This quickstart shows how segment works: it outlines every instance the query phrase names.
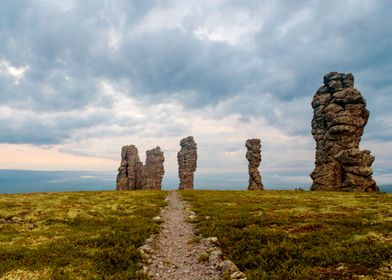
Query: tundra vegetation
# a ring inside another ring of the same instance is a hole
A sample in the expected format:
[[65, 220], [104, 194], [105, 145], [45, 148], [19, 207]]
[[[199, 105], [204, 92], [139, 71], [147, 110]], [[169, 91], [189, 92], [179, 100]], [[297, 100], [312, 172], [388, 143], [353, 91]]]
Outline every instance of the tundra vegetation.
[[107, 191], [104, 192], [44, 193], [5, 195], [0, 195], [0, 279], [147, 279], [146, 276], [137, 274], [141, 257], [137, 247], [141, 246], [150, 235], [159, 231], [159, 225], [153, 222], [153, 217], [158, 215], [161, 207], [165, 206], [167, 192], [159, 191], [131, 192], [119, 192]]
[[360, 193], [281, 191], [182, 191], [181, 196], [192, 205], [191, 209], [199, 215], [194, 221], [198, 232], [204, 237], [213, 236], [218, 237], [224, 257], [234, 261], [250, 280], [271, 279], [357, 279], [387, 279], [392, 279], [392, 195], [380, 193]]

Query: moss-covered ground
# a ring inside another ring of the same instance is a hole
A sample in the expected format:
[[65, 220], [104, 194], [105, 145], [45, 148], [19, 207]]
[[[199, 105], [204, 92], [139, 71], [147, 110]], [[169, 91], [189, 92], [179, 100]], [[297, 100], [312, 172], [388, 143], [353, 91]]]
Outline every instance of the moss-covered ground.
[[151, 220], [165, 204], [164, 199], [168, 193], [161, 191], [142, 191], [124, 192], [109, 191], [101, 192], [45, 193], [6, 195], [0, 195], [0, 279], [144, 279], [145, 276], [137, 274], [141, 257], [137, 249], [152, 234], [158, 232], [159, 226]]
[[380, 194], [284, 191], [182, 191], [180, 195], [192, 205], [192, 210], [198, 214], [198, 218], [195, 222], [199, 232], [204, 236], [218, 236], [224, 256], [234, 261], [247, 275], [249, 280], [278, 279], [392, 279], [392, 195]]

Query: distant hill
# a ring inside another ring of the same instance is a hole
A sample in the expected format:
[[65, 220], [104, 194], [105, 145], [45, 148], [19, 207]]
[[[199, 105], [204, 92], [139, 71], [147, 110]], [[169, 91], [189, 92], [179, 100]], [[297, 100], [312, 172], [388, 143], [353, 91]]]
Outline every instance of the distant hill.
[[380, 190], [380, 191], [388, 193], [392, 193], [392, 185], [381, 185], [379, 186]]
[[39, 192], [51, 192], [70, 191], [93, 190], [113, 190], [115, 187], [115, 175], [107, 172], [73, 171], [41, 171], [19, 170], [0, 170], [0, 193], [16, 193]]
[[[20, 170], [0, 170], [0, 193], [18, 193], [41, 192], [85, 191], [98, 190], [115, 190], [116, 171], [110, 172], [84, 171], [42, 171]], [[247, 187], [247, 174], [237, 173], [239, 174], [229, 174], [225, 176], [221, 174], [216, 174], [205, 176], [195, 176], [195, 189], [226, 190], [245, 190]], [[297, 188], [301, 188], [305, 190], [309, 189], [309, 184], [292, 184], [273, 182], [265, 180], [265, 189], [284, 190], [289, 190]], [[164, 176], [162, 189], [178, 189], [178, 178], [174, 175], [168, 175]], [[379, 189], [383, 192], [392, 193], [392, 184], [388, 185], [381, 185]]]

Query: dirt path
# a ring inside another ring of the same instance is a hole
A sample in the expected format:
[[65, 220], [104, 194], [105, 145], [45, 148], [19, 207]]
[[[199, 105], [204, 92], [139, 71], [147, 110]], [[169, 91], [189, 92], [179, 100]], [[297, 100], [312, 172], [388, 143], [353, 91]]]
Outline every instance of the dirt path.
[[168, 196], [168, 206], [164, 209], [162, 214], [163, 222], [161, 225], [161, 230], [156, 239], [153, 246], [154, 250], [152, 256], [152, 262], [149, 266], [149, 270], [154, 279], [165, 280], [197, 280], [220, 279], [221, 275], [220, 270], [213, 268], [208, 262], [199, 262], [197, 259], [200, 253], [207, 249], [203, 244], [196, 242], [188, 242], [195, 237], [192, 225], [186, 221], [186, 203], [180, 200], [176, 191], [171, 191]]

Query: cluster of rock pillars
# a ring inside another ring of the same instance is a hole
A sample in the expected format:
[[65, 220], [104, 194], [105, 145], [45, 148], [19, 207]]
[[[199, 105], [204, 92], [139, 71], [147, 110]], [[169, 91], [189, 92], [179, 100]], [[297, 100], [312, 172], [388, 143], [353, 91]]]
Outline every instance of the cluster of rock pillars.
[[[162, 181], [164, 174], [164, 155], [159, 146], [146, 152], [146, 162], [144, 165], [140, 160], [137, 148], [133, 145], [132, 145], [122, 147], [121, 158], [121, 164], [118, 170], [117, 183], [117, 190], [160, 190]], [[181, 149], [178, 153], [177, 156], [179, 167], [180, 184], [179, 189], [185, 190], [189, 189], [193, 189], [194, 173], [196, 171], [197, 163], [197, 146], [192, 136], [182, 139], [180, 143]]]
[[[360, 150], [359, 145], [364, 129], [369, 117], [369, 112], [366, 108], [366, 102], [359, 91], [354, 87], [354, 76], [350, 73], [346, 74], [335, 72], [330, 72], [324, 76], [324, 84], [318, 89], [313, 98], [312, 105], [313, 110], [312, 129], [312, 134], [316, 142], [315, 169], [310, 175], [313, 180], [311, 190], [376, 192], [380, 191], [372, 177], [373, 172], [371, 166], [374, 160], [369, 150]], [[146, 152], [146, 160], [145, 165], [140, 161], [137, 148], [133, 145], [122, 147], [121, 158], [121, 165], [118, 170], [117, 183], [117, 190], [160, 190], [164, 171], [164, 155], [159, 146]], [[193, 190], [194, 175], [197, 167], [197, 146], [193, 137], [189, 136], [180, 141], [180, 149], [177, 155], [178, 163], [178, 172], [180, 181], [179, 190]], [[258, 169], [261, 162], [261, 144], [260, 139], [248, 139], [245, 144], [247, 150], [246, 157], [248, 161], [249, 182], [248, 190], [263, 190], [262, 178]]]

